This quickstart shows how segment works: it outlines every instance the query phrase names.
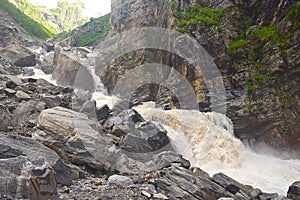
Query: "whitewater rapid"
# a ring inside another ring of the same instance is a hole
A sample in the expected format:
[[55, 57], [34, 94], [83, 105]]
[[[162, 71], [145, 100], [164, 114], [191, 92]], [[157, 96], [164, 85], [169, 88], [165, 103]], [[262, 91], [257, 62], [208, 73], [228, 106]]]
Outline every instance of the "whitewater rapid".
[[282, 195], [286, 195], [289, 186], [294, 182], [300, 179], [300, 160], [284, 160], [268, 155], [260, 155], [245, 147], [245, 145], [233, 135], [233, 126], [231, 121], [224, 115], [216, 113], [202, 113], [198, 111], [178, 110], [170, 110], [166, 111], [159, 108], [153, 108], [153, 103], [146, 103], [135, 108], [145, 119], [153, 122], [162, 124], [168, 132], [172, 144], [178, 153], [182, 154], [184, 158], [190, 160], [192, 166], [199, 167], [211, 175], [221, 172], [242, 183], [248, 185], [261, 189], [263, 192], [278, 193]]
[[[217, 113], [203, 113], [193, 110], [163, 110], [159, 108], [155, 108], [154, 102], [148, 102], [134, 108], [147, 120], [160, 124], [168, 131], [168, 135], [174, 148], [178, 153], [182, 154], [184, 158], [188, 159], [193, 167], [199, 167], [211, 175], [221, 172], [227, 175], [243, 184], [249, 185], [260, 189], [264, 192], [275, 193], [282, 195], [286, 195], [289, 186], [294, 182], [300, 180], [300, 160], [284, 160], [268, 155], [262, 155], [255, 153], [244, 145], [240, 140], [234, 137], [232, 121], [224, 115]], [[106, 104], [111, 108], [120, 100], [117, 97], [108, 95], [104, 90], [104, 87], [100, 80], [96, 80], [98, 88], [92, 98], [97, 102], [97, 106], [100, 107]], [[42, 78], [54, 84], [56, 84], [50, 75], [45, 75], [40, 69], [34, 69], [35, 75], [31, 78]]]

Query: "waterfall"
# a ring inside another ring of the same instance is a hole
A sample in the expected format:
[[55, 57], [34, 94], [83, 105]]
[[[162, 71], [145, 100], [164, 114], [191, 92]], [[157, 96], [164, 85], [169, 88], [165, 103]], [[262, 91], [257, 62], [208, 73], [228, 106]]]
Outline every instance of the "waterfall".
[[191, 161], [192, 166], [199, 167], [207, 172], [211, 175], [221, 172], [244, 184], [250, 185], [260, 189], [265, 192], [276, 192], [285, 195], [290, 185], [294, 182], [299, 180], [300, 174], [300, 160], [282, 160], [269, 155], [260, 155], [252, 151], [233, 135], [233, 127], [231, 121], [224, 115], [217, 113], [202, 113], [197, 111], [179, 110], [170, 110], [166, 111], [158, 108], [153, 108], [153, 103], [147, 103], [134, 108], [146, 119], [161, 124], [167, 129], [172, 144], [179, 153], [185, 158]]

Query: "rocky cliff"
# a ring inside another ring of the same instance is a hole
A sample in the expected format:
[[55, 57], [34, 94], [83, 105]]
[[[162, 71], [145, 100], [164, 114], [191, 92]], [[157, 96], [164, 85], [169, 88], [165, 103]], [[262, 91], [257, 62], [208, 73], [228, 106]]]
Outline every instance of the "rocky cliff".
[[[242, 139], [245, 143], [258, 148], [265, 145], [289, 152], [294, 157], [299, 157], [300, 143], [300, 134], [299, 73], [300, 67], [299, 48], [299, 1], [276, 0], [272, 1], [231, 1], [227, 0], [219, 1], [188, 1], [174, 0], [170, 1], [156, 0], [145, 1], [115, 0], [112, 4], [111, 31], [115, 33], [143, 27], [160, 27], [175, 30], [190, 35], [199, 42], [212, 57], [221, 73], [226, 90], [227, 104], [227, 114], [233, 121], [236, 136]], [[146, 63], [160, 63], [170, 66], [180, 72], [192, 86], [195, 92], [199, 106], [204, 111], [210, 110], [211, 97], [203, 80], [203, 73], [197, 74], [189, 64], [174, 54], [156, 49], [141, 49], [134, 52], [127, 52], [126, 56], [113, 61], [102, 77], [103, 84], [112, 92], [120, 77], [133, 67]], [[143, 94], [143, 96], [133, 95], [132, 101], [136, 102], [152, 100], [163, 104], [164, 108], [180, 107], [177, 100], [171, 92], [161, 86], [147, 86], [140, 87], [137, 93]]]

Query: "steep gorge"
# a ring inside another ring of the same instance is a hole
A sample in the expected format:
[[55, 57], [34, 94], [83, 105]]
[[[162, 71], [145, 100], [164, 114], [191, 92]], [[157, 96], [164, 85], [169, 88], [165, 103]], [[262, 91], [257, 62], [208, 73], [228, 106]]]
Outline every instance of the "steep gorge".
[[[161, 1], [157, 0], [145, 1], [117, 0], [112, 3], [111, 32], [119, 32], [142, 27], [158, 27], [176, 30], [189, 35], [198, 41], [213, 58], [222, 75], [226, 90], [227, 104], [227, 116], [233, 120], [235, 135], [254, 148], [260, 148], [268, 146], [287, 153], [280, 154], [299, 158], [300, 142], [299, 116], [300, 112], [299, 95], [299, 43], [299, 1], [270, 1], [266, 2], [256, 1], [247, 2], [243, 1]], [[114, 61], [102, 77], [103, 83], [111, 92], [120, 78], [128, 70], [145, 63], [159, 63], [171, 66], [184, 75], [194, 88], [200, 108], [205, 111], [210, 110], [210, 97], [206, 87], [201, 78], [202, 74], [197, 74], [189, 64], [171, 53], [153, 49], [142, 49], [135, 52], [127, 52], [127, 58], [122, 57]], [[150, 100], [163, 103], [165, 108], [179, 107], [176, 98], [162, 86], [141, 86], [138, 92], [145, 95], [132, 97], [135, 102]]]

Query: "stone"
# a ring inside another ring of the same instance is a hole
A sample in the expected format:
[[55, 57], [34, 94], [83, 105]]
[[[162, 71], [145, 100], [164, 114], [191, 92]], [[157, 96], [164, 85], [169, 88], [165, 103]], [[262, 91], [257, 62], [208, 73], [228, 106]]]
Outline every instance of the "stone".
[[167, 147], [169, 143], [169, 139], [167, 135], [167, 131], [160, 125], [156, 125], [150, 122], [146, 122], [143, 118], [137, 111], [131, 109], [129, 110], [125, 110], [120, 113], [116, 116], [108, 118], [104, 125], [107, 130], [109, 130], [110, 134], [120, 137], [122, 137], [119, 143], [120, 148], [128, 152], [135, 153], [147, 153], [151, 152], [158, 151]]
[[92, 118], [96, 118], [96, 101], [92, 100], [90, 101], [86, 101], [82, 106], [80, 112], [87, 114], [88, 116]]
[[289, 189], [287, 193], [287, 197], [293, 199], [300, 199], [300, 181], [293, 183], [289, 188]]
[[108, 184], [112, 186], [116, 186], [118, 184], [122, 184], [124, 186], [130, 186], [134, 184], [132, 180], [132, 179], [129, 178], [129, 177], [118, 175], [113, 175], [109, 177], [108, 180]]
[[0, 131], [8, 131], [8, 127], [10, 123], [11, 119], [11, 115], [9, 111], [6, 106], [5, 106], [1, 104], [0, 105]]
[[108, 117], [111, 111], [107, 104], [106, 104], [101, 107], [96, 109], [96, 112], [97, 120], [101, 122], [105, 121]]
[[28, 49], [23, 46], [19, 45], [11, 45], [7, 47], [0, 50], [0, 54], [6, 59], [13, 63], [14, 65], [22, 67], [27, 66], [33, 66], [35, 63], [35, 54], [33, 53]]
[[15, 95], [16, 98], [20, 101], [26, 100], [25, 101], [32, 99], [31, 98], [29, 95], [22, 91], [17, 91]]
[[4, 89], [5, 94], [9, 97], [14, 97], [16, 93], [16, 91], [8, 88]]
[[23, 74], [26, 76], [33, 76], [34, 74], [34, 69], [29, 67], [24, 67], [23, 70]]
[[230, 193], [220, 186], [214, 182], [206, 179], [202, 179], [199, 177], [194, 175], [190, 170], [181, 167], [171, 166], [173, 167], [166, 168], [161, 171], [158, 176], [155, 180], [155, 184], [158, 192], [165, 195], [171, 199], [175, 199], [179, 198], [184, 199], [218, 199], [224, 197], [229, 197], [234, 198], [233, 194]]
[[189, 169], [190, 165], [190, 162], [182, 157], [182, 156], [174, 152], [168, 151], [164, 151], [166, 152], [162, 152], [156, 155], [154, 155], [154, 161], [158, 169], [162, 169], [168, 167], [170, 167], [172, 163], [179, 163], [180, 165], [181, 166], [187, 169]]
[[6, 76], [5, 76], [8, 80], [6, 83], [6, 87], [12, 89], [14, 89], [18, 86], [24, 83], [22, 81], [19, 77], [16, 76], [8, 75]]
[[[0, 153], [2, 161], [7, 161], [7, 164], [3, 165], [10, 168], [11, 172], [18, 172], [18, 167], [23, 167], [17, 164], [16, 161], [10, 159], [20, 158], [20, 156], [24, 156], [32, 163], [38, 163], [42, 161], [42, 160], [46, 161], [56, 174], [56, 179], [59, 184], [70, 185], [72, 180], [72, 172], [70, 167], [64, 164], [56, 153], [43, 145], [34, 140], [30, 138], [18, 136], [10, 133], [9, 135], [4, 134], [0, 132]], [[22, 158], [20, 162], [24, 162]], [[15, 174], [20, 176], [23, 174]], [[6, 178], [6, 176], [3, 177]]]
[[58, 85], [81, 89], [89, 91], [94, 91], [94, 81], [93, 77], [91, 73], [86, 66], [81, 63], [75, 56], [69, 53], [64, 52], [58, 49], [55, 53], [53, 63], [53, 79], [55, 79]]
[[256, 195], [258, 194], [252, 191], [255, 189], [250, 186], [247, 186], [240, 183], [222, 173], [217, 173], [219, 174], [215, 174], [212, 178], [213, 181], [220, 185], [225, 189], [233, 194], [241, 193], [240, 194], [240, 195], [247, 199], [256, 198], [250, 195]]

